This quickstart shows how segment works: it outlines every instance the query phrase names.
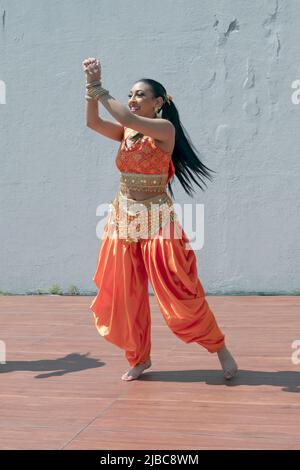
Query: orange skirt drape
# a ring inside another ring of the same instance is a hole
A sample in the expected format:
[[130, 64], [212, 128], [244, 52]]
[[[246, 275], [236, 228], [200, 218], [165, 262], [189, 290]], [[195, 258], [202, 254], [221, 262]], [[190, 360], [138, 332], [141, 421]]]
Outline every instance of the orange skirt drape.
[[[148, 281], [150, 281], [165, 322], [177, 337], [187, 343], [196, 342], [212, 353], [221, 349], [225, 344], [225, 337], [218, 325], [205, 297], [205, 293], [197, 273], [196, 258], [194, 251], [185, 247], [189, 246], [189, 239], [177, 219], [170, 224], [170, 237], [163, 237], [163, 226], [159, 231], [158, 236], [129, 243], [122, 238], [111, 237], [106, 223], [99, 250], [95, 273], [93, 279], [98, 291], [89, 307], [93, 313], [96, 327], [100, 335], [113, 344], [124, 350], [127, 361], [132, 366], [145, 362], [151, 356], [151, 321], [148, 288]], [[180, 229], [181, 237], [174, 236]]]

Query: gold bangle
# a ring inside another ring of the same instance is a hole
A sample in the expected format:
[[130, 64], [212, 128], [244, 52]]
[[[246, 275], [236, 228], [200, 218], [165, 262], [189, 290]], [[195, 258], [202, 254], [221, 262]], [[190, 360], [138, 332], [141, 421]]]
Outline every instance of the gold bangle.
[[94, 86], [88, 89], [87, 90], [87, 95], [88, 95], [94, 99], [99, 99], [101, 96], [109, 94], [109, 91], [105, 89], [100, 86]]
[[96, 85], [100, 85], [100, 86], [102, 85], [101, 81], [97, 80], [93, 80], [95, 81], [89, 82], [86, 83], [86, 88], [88, 88], [86, 89], [91, 88]]
[[99, 88], [100, 89], [101, 89], [101, 85], [97, 86], [98, 85], [95, 85], [91, 87], [86, 87], [86, 92], [92, 92], [94, 90]]
[[103, 93], [97, 96], [92, 96], [88, 94], [85, 95], [85, 98], [88, 100], [98, 101], [100, 97], [106, 95], [104, 94], [109, 94], [107, 93]]

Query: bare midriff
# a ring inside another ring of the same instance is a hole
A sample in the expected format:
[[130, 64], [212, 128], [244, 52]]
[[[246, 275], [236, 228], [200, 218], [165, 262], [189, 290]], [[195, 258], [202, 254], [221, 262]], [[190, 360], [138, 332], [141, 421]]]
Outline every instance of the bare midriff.
[[131, 190], [128, 189], [124, 190], [126, 191], [122, 190], [122, 193], [126, 195], [129, 198], [134, 199], [138, 201], [149, 198], [155, 196], [156, 196], [159, 194], [156, 190], [155, 192], [145, 191]]

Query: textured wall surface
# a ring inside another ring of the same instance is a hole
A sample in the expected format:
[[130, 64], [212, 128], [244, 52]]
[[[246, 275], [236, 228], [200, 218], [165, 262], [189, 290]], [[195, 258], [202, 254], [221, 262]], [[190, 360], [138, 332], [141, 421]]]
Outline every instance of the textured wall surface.
[[[87, 57], [99, 57], [102, 64], [103, 84], [115, 98], [127, 105], [127, 95], [134, 81], [144, 76], [160, 80], [173, 97], [182, 121], [205, 164], [218, 172], [204, 193], [198, 190], [192, 199], [186, 194], [177, 180], [173, 186], [177, 203], [204, 204], [204, 247], [196, 252], [200, 278], [207, 293], [287, 293], [300, 289], [300, 216], [299, 152], [300, 94], [300, 2], [296, 0], [228, 0], [224, 1], [202, 0], [132, 0], [23, 0], [0, 0], [0, 117], [1, 121], [0, 214], [1, 245], [0, 250], [0, 290], [15, 293], [26, 293], [48, 288], [57, 282], [65, 292], [72, 283], [83, 293], [95, 293], [95, 287], [92, 281], [100, 240], [96, 237], [97, 205], [111, 202], [118, 185], [118, 173], [114, 160], [119, 143], [106, 138], [85, 127], [84, 75], [80, 63]], [[100, 115], [114, 119], [99, 106]]]

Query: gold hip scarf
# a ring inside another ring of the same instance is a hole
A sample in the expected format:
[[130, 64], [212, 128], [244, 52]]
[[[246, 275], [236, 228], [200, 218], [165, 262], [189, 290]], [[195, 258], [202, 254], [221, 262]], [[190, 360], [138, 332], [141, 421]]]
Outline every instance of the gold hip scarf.
[[[159, 230], [167, 224], [177, 219], [177, 214], [175, 213], [172, 200], [165, 190], [161, 193], [139, 201], [130, 198], [125, 194], [123, 194], [120, 187], [113, 201], [110, 205], [110, 216], [108, 222], [108, 226], [112, 237], [116, 236], [123, 239], [128, 242], [136, 242], [142, 239], [154, 238], [158, 234]], [[166, 175], [151, 175], [153, 177], [162, 176]]]

